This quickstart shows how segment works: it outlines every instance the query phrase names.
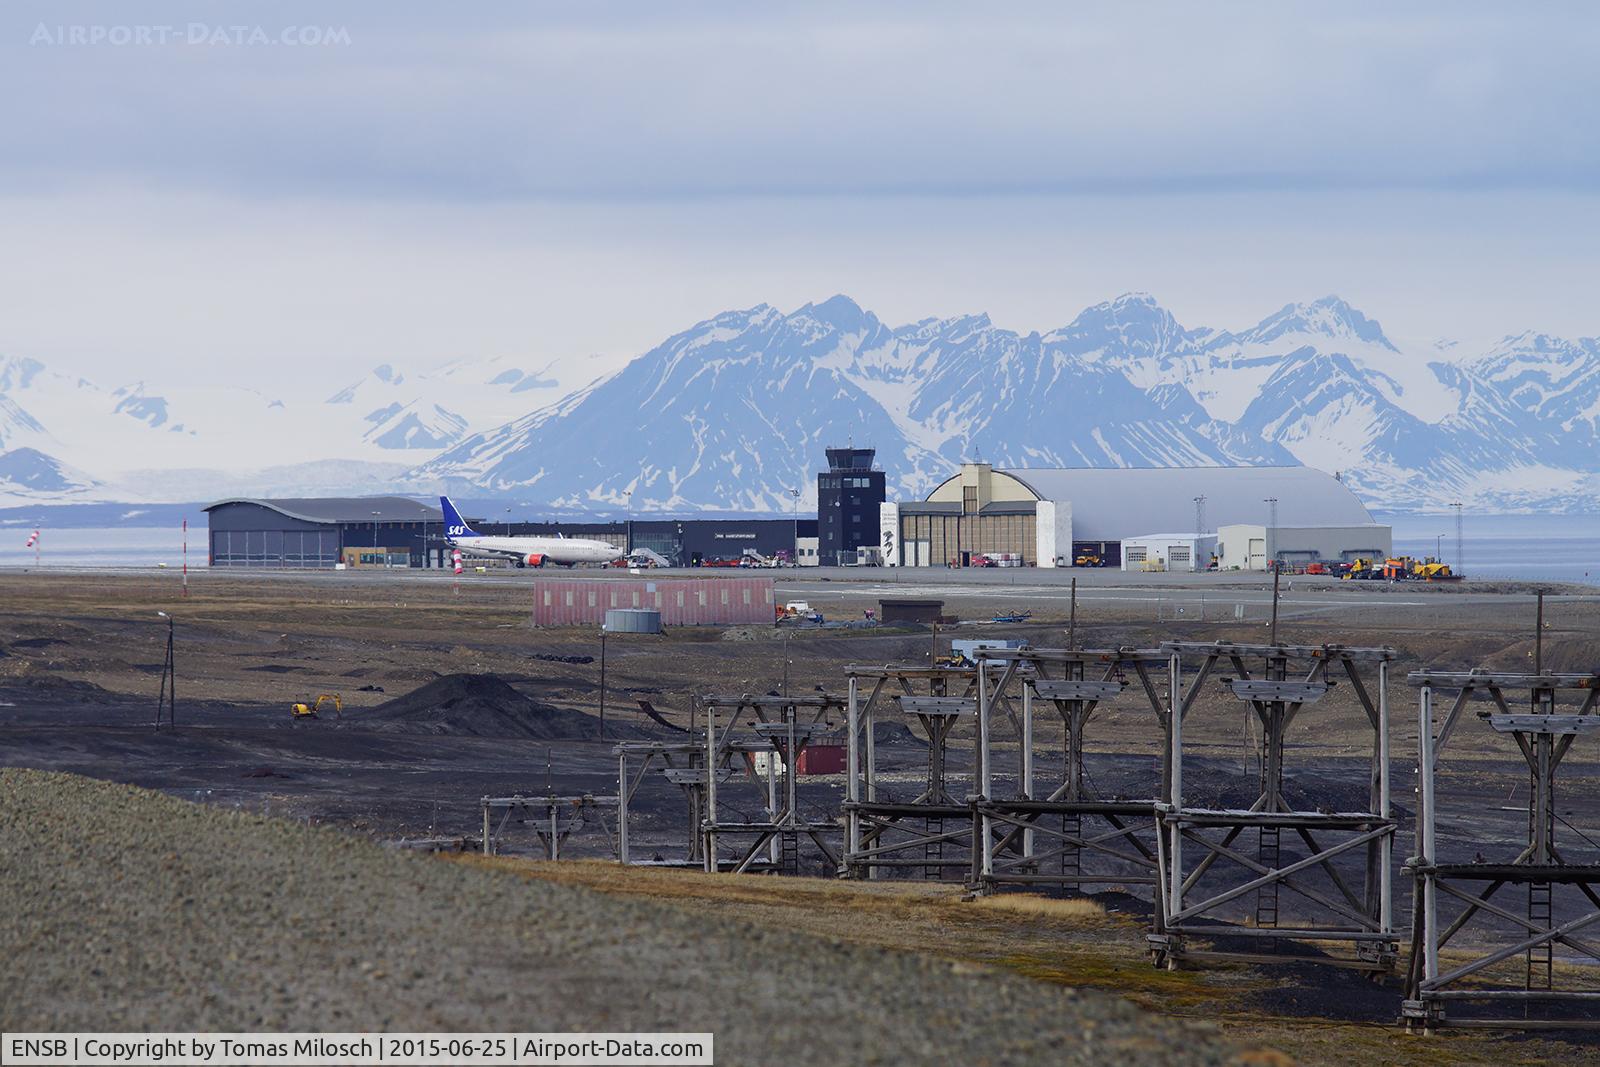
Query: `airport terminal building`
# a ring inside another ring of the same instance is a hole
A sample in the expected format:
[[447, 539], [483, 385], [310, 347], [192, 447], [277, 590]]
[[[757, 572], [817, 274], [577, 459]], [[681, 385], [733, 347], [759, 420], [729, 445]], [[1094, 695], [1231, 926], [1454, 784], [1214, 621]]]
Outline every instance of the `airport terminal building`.
[[[1375, 523], [1362, 502], [1340, 480], [1309, 467], [1083, 468], [1039, 468], [997, 469], [985, 463], [968, 463], [919, 502], [887, 502], [880, 507], [880, 541], [886, 566], [966, 566], [977, 556], [1018, 554], [1024, 565], [1067, 566], [1081, 556], [1097, 556], [1105, 566], [1121, 567], [1123, 542], [1160, 536], [1162, 530], [1194, 531], [1198, 521], [1207, 530], [1260, 521], [1274, 511], [1279, 521], [1299, 532], [1292, 538], [1272, 538], [1289, 550], [1337, 559], [1389, 542], [1389, 528]], [[1264, 569], [1269, 547], [1264, 538], [1256, 563]], [[1240, 569], [1252, 569], [1247, 537]]]
[[[445, 567], [449, 562], [441, 509], [399, 496], [308, 498], [231, 498], [208, 505], [209, 561], [211, 567], [291, 569], [349, 567]], [[808, 541], [811, 555], [799, 562], [816, 564], [817, 520], [793, 518], [699, 518], [585, 522], [514, 522], [510, 508], [496, 516], [466, 515], [479, 533], [515, 536], [564, 536], [609, 541], [621, 554], [635, 548], [648, 548], [677, 566], [696, 566], [738, 559], [748, 548], [765, 557], [795, 557], [799, 546]]]

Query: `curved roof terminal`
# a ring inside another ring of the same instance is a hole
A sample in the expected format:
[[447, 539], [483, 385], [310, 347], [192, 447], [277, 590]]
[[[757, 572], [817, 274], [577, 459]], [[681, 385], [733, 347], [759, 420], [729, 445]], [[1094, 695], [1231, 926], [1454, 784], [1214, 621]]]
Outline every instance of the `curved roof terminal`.
[[267, 508], [291, 518], [314, 523], [369, 523], [373, 521], [373, 511], [379, 512], [378, 522], [443, 522], [440, 508], [397, 496], [366, 497], [290, 498], [232, 498], [216, 501], [201, 509], [206, 512], [228, 505], [249, 504]]

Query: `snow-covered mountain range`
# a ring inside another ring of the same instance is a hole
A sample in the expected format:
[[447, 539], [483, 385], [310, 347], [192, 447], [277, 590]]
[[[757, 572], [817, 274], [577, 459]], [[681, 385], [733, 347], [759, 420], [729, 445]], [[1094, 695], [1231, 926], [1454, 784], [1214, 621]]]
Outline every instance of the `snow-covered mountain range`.
[[472, 435], [420, 469], [420, 475], [573, 507], [617, 505], [631, 492], [634, 509], [710, 506], [784, 510], [790, 488], [806, 488], [824, 443], [874, 444], [898, 494], [919, 495], [965, 458], [1012, 466], [1127, 466], [1300, 463], [1339, 473], [1372, 505], [1388, 510], [1429, 510], [1459, 499], [1480, 510], [1600, 511], [1600, 339], [1568, 341], [1532, 334], [1510, 337], [1477, 358], [1401, 351], [1373, 320], [1335, 297], [1285, 307], [1241, 333], [1185, 328], [1150, 296], [1131, 294], [1086, 309], [1064, 328], [1024, 335], [994, 326], [985, 315], [932, 319], [892, 328], [843, 296], [785, 314], [767, 305], [727, 312], [673, 336], [607, 380], [493, 430]]
[[[529, 370], [504, 359], [457, 360], [413, 374], [382, 364], [353, 382], [278, 381], [270, 389], [144, 382], [107, 389], [83, 377], [61, 373], [29, 358], [0, 358], [0, 501], [188, 501], [235, 494], [389, 492], [413, 469], [472, 432], [495, 427], [563, 394], [548, 368]], [[33, 471], [43, 464], [61, 468], [59, 477], [10, 475], [10, 470]]]
[[875, 446], [896, 495], [919, 496], [963, 459], [979, 458], [1005, 467], [1300, 463], [1339, 473], [1371, 506], [1392, 511], [1433, 510], [1458, 499], [1476, 510], [1600, 511], [1600, 338], [1569, 340], [1531, 333], [1505, 338], [1481, 354], [1445, 344], [1402, 348], [1372, 319], [1335, 297], [1287, 306], [1241, 332], [1185, 327], [1148, 295], [1130, 294], [1089, 308], [1061, 328], [1023, 335], [976, 315], [890, 326], [842, 295], [786, 313], [767, 305], [723, 313], [677, 333], [610, 376], [562, 396], [560, 366], [532, 370], [501, 360], [458, 361], [418, 372], [386, 365], [347, 385], [277, 383], [271, 391], [138, 384], [107, 389], [24, 358], [0, 359], [0, 500], [179, 500], [234, 494], [462, 490], [567, 510], [743, 510], [789, 513], [796, 488], [809, 503], [823, 447], [848, 441]]

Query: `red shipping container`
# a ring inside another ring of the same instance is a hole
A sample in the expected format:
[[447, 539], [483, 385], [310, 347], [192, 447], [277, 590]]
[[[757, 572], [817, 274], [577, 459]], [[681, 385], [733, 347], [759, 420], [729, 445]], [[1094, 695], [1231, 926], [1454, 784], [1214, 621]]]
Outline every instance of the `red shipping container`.
[[846, 762], [846, 747], [841, 744], [818, 744], [814, 743], [801, 750], [798, 761], [797, 774], [805, 775], [841, 774], [845, 772]]

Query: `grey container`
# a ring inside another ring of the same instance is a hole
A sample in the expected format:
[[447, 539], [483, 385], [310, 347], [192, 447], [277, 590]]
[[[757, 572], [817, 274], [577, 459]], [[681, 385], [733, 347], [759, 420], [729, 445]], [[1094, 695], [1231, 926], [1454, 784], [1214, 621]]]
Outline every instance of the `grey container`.
[[657, 610], [635, 609], [608, 609], [605, 613], [603, 628], [606, 632], [658, 634], [662, 632], [661, 612]]

